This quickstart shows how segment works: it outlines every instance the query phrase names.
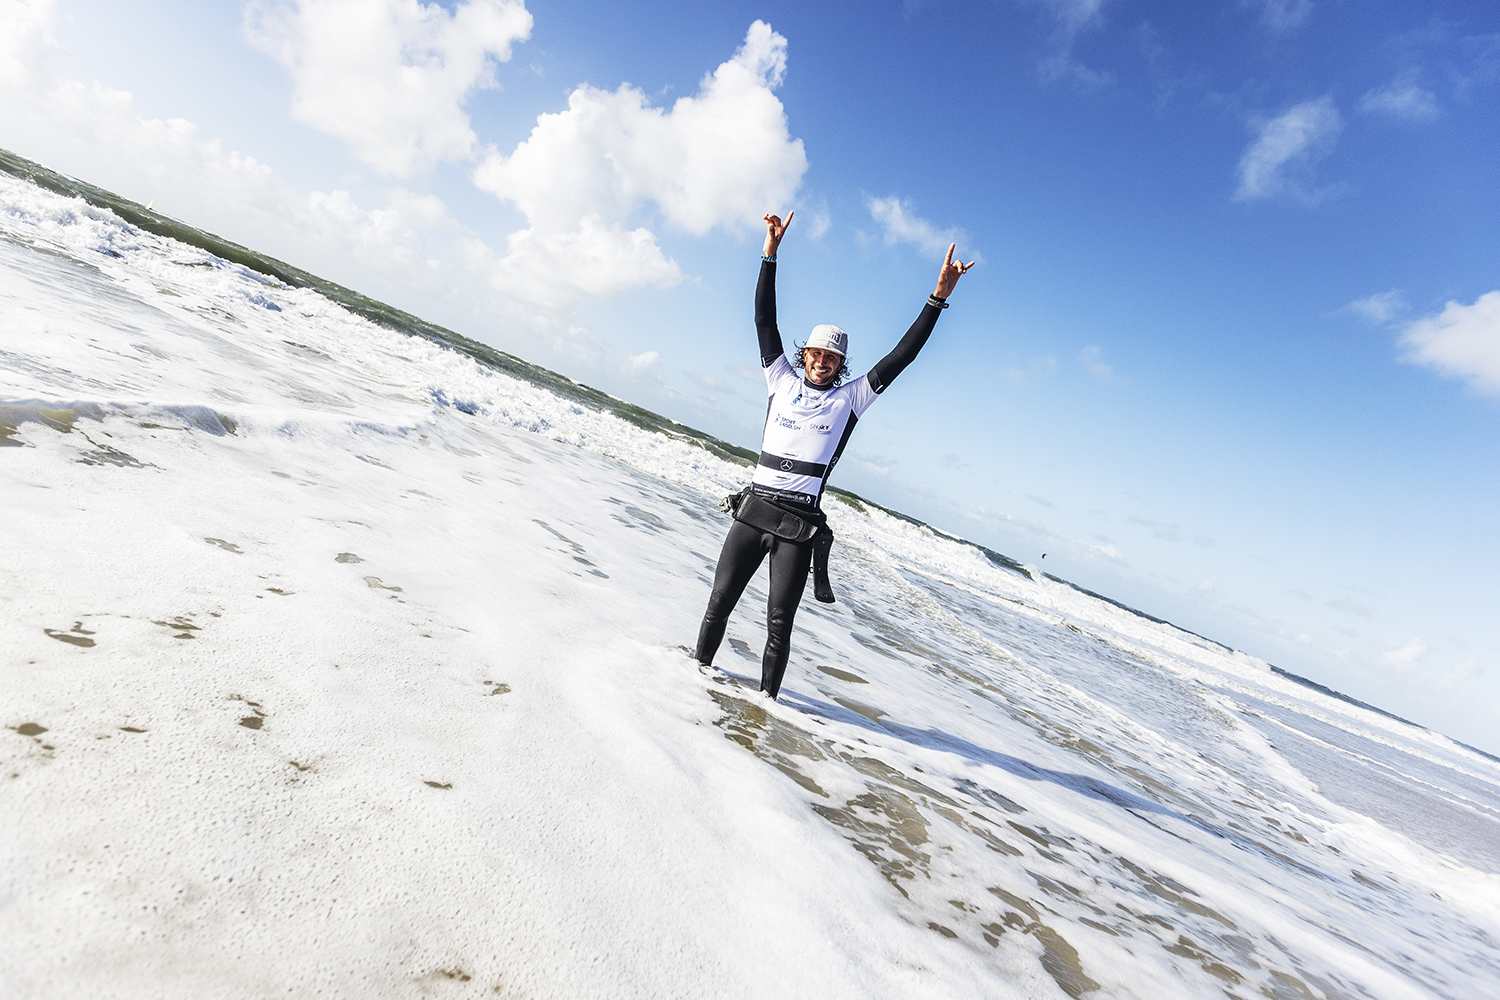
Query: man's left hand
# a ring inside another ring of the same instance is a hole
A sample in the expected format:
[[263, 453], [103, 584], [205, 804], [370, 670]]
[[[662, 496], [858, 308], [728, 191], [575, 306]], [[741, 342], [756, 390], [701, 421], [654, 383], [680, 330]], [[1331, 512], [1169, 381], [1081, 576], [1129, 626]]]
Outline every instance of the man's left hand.
[[973, 260], [967, 264], [952, 259], [956, 248], [956, 243], [950, 245], [944, 262], [942, 266], [934, 295], [939, 298], [946, 299], [951, 295], [961, 277], [978, 262]]

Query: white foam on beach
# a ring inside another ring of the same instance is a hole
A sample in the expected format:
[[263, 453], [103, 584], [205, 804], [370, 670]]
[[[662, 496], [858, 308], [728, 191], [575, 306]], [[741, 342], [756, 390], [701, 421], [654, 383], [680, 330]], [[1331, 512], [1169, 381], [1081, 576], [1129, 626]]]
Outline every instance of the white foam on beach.
[[804, 603], [781, 703], [756, 694], [765, 577], [748, 591], [711, 677], [687, 657], [727, 523], [714, 505], [746, 472], [698, 447], [557, 397], [438, 345], [372, 325], [327, 300], [126, 225], [107, 212], [0, 177], [0, 788], [0, 992], [9, 997], [505, 996], [510, 997], [1485, 997], [1500, 974], [1500, 765], [1447, 739], [1297, 685], [1256, 660], [1045, 579], [1009, 570], [932, 529], [833, 501], [835, 606]]

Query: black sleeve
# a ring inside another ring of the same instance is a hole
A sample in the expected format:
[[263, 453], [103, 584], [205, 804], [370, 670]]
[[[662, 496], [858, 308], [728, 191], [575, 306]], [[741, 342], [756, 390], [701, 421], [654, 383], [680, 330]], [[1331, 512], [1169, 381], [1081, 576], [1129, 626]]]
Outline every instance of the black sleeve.
[[762, 260], [755, 298], [755, 323], [758, 337], [762, 368], [768, 367], [785, 352], [776, 320], [775, 276], [777, 267], [774, 262]]
[[867, 377], [873, 390], [878, 394], [884, 391], [894, 380], [915, 358], [930, 336], [942, 309], [929, 301], [896, 347], [870, 370]]

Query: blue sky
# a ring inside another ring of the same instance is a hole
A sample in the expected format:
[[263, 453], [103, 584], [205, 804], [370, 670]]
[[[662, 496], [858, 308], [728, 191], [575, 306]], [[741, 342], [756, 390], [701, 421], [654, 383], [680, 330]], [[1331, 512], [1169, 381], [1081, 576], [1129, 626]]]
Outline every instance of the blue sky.
[[739, 443], [755, 446], [763, 404], [749, 313], [761, 211], [797, 208], [780, 275], [783, 330], [790, 338], [823, 321], [849, 329], [854, 366], [870, 365], [897, 339], [931, 288], [947, 238], [978, 259], [922, 357], [862, 423], [836, 483], [1003, 551], [1072, 580], [1496, 753], [1500, 746], [1500, 644], [1495, 625], [1500, 419], [1500, 128], [1500, 10], [1492, 4], [1242, 0], [1192, 5], [1073, 0], [864, 4], [580, 4], [366, 0], [202, 4], [32, 0], [0, 6], [0, 144]]

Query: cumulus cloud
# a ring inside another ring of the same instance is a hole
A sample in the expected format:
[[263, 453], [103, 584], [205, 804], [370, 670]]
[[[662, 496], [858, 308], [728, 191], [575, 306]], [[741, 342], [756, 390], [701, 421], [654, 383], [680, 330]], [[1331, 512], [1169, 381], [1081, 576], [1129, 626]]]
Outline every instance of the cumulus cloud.
[[683, 279], [679, 267], [662, 252], [652, 231], [638, 224], [638, 213], [652, 211], [669, 227], [698, 236], [716, 228], [743, 232], [754, 226], [768, 207], [788, 206], [808, 166], [802, 142], [790, 137], [783, 107], [773, 92], [785, 75], [788, 42], [762, 21], [754, 22], [738, 52], [702, 80], [697, 94], [677, 100], [670, 110], [654, 107], [641, 90], [626, 84], [611, 92], [585, 85], [572, 91], [565, 111], [541, 115], [529, 137], [508, 155], [491, 149], [474, 174], [475, 185], [516, 206], [527, 217], [527, 228], [509, 236], [508, 256], [490, 261], [484, 270], [494, 286], [551, 308], [563, 308], [582, 294], [607, 294], [637, 285], [669, 286]]
[[0, 5], [0, 82], [13, 86], [21, 86], [46, 73], [48, 64], [60, 54], [61, 50], [53, 35], [53, 29], [61, 21], [53, 0], [8, 0]]
[[893, 196], [889, 198], [867, 198], [867, 207], [873, 219], [883, 227], [883, 242], [890, 247], [902, 242], [916, 244], [924, 254], [941, 257], [946, 254], [948, 247], [965, 239], [965, 234], [959, 229], [953, 227], [940, 229], [912, 212], [910, 203]]
[[1242, 0], [1241, 7], [1259, 11], [1261, 24], [1275, 32], [1282, 33], [1295, 29], [1304, 23], [1313, 10], [1312, 0]]
[[1440, 314], [1419, 319], [1407, 326], [1401, 338], [1401, 344], [1406, 350], [1403, 360], [1433, 368], [1447, 375], [1467, 380], [1472, 387], [1487, 394], [1500, 394], [1500, 291], [1492, 291], [1481, 296], [1470, 306], [1451, 300]]
[[252, 3], [246, 10], [244, 25], [248, 41], [288, 68], [293, 86], [293, 117], [345, 142], [360, 159], [381, 172], [405, 178], [442, 162], [471, 156], [477, 141], [462, 107], [470, 92], [494, 85], [494, 60], [508, 61], [512, 45], [529, 37], [533, 19], [520, 0], [467, 0], [451, 10], [413, 0], [297, 0], [293, 3]]
[[1343, 309], [1356, 313], [1377, 324], [1388, 322], [1404, 311], [1407, 305], [1406, 298], [1401, 290], [1395, 289], [1374, 294], [1348, 303]]
[[1419, 637], [1415, 637], [1400, 648], [1388, 651], [1381, 656], [1381, 662], [1385, 665], [1401, 671], [1411, 670], [1423, 656], [1430, 650], [1428, 644]]
[[1239, 165], [1240, 183], [1235, 196], [1237, 200], [1249, 200], [1288, 195], [1308, 204], [1321, 200], [1331, 190], [1314, 191], [1309, 186], [1313, 165], [1330, 152], [1342, 128], [1342, 118], [1330, 97], [1299, 103], [1277, 117], [1260, 123], [1257, 135], [1243, 155]]
[[497, 289], [552, 312], [564, 311], [582, 297], [606, 298], [638, 286], [670, 288], [684, 280], [680, 267], [663, 253], [651, 231], [643, 227], [628, 229], [617, 223], [610, 224], [597, 215], [588, 215], [576, 221], [576, 229], [560, 232], [548, 232], [534, 227], [512, 233], [507, 237], [507, 254], [502, 257], [477, 238], [461, 243], [467, 265]]
[[1439, 112], [1435, 94], [1417, 85], [1417, 72], [1413, 70], [1399, 75], [1384, 87], [1369, 90], [1360, 98], [1359, 107], [1362, 112], [1382, 113], [1413, 121], [1427, 120], [1436, 117]]
[[659, 351], [647, 351], [640, 354], [627, 356], [625, 366], [627, 370], [633, 374], [640, 375], [652, 373], [658, 369], [660, 364]]
[[446, 302], [453, 276], [433, 259], [460, 228], [437, 198], [399, 188], [387, 191], [376, 207], [360, 204], [345, 190], [303, 192], [267, 165], [230, 148], [182, 118], [153, 118], [142, 113], [131, 93], [63, 78], [55, 69], [60, 52], [51, 35], [60, 18], [53, 0], [0, 1], [0, 135], [10, 150], [142, 202], [154, 202], [155, 209], [353, 287], [382, 287], [390, 298], [437, 296]]

